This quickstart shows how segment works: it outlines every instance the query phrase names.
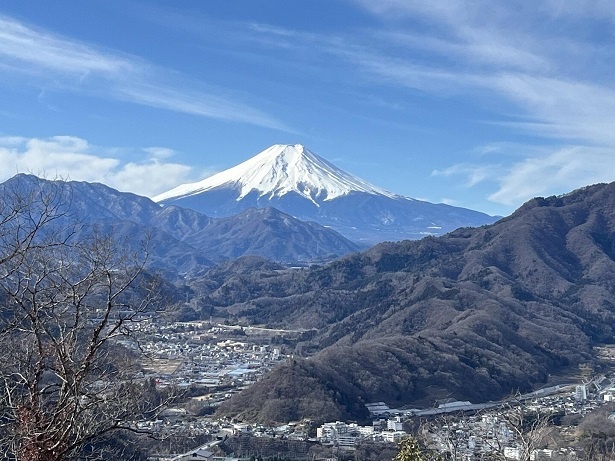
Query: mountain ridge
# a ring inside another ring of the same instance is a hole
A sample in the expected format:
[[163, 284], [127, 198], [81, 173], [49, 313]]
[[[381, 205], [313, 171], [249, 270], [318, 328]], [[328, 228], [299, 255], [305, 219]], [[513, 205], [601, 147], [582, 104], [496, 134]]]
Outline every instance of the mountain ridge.
[[182, 185], [152, 198], [156, 203], [198, 194], [218, 187], [230, 185], [234, 188], [240, 188], [238, 200], [245, 198], [249, 193], [256, 191], [260, 196], [280, 197], [288, 193], [293, 192], [311, 201], [318, 207], [320, 201], [327, 201], [354, 191], [358, 191], [393, 197], [400, 197], [341, 170], [331, 163], [299, 144], [291, 145], [275, 144], [240, 164], [195, 183]]
[[165, 205], [177, 205], [195, 210], [213, 217], [223, 217], [236, 214], [250, 207], [262, 208], [270, 206], [304, 221], [313, 221], [336, 230], [350, 240], [368, 245], [390, 240], [416, 239], [429, 235], [440, 235], [462, 226], [477, 226], [493, 222], [496, 218], [476, 211], [444, 204], [435, 204], [403, 196], [387, 191], [342, 170], [303, 146], [297, 145], [274, 145], [238, 165], [196, 183], [181, 185], [154, 198], [155, 202]]
[[[428, 237], [418, 241], [388, 242], [310, 270], [268, 277], [266, 286], [246, 279], [240, 281], [246, 292], [258, 293], [232, 305], [232, 312], [249, 323], [314, 329], [315, 337], [300, 346], [295, 362], [303, 371], [292, 376], [309, 378], [309, 388], [330, 395], [345, 395], [344, 402], [332, 402], [328, 417], [343, 416], [349, 412], [362, 419], [359, 402], [384, 401], [396, 409], [409, 404], [428, 407], [437, 399], [449, 397], [477, 402], [498, 399], [518, 390], [523, 392], [544, 384], [550, 375], [586, 363], [600, 366], [593, 354], [593, 345], [615, 341], [615, 183], [587, 187], [562, 196], [531, 199], [510, 216], [492, 225], [476, 228], [462, 228], [441, 237]], [[222, 405], [219, 413], [253, 420], [280, 419], [294, 397], [304, 399], [301, 380], [291, 386], [284, 377], [292, 373], [287, 363], [268, 376], [266, 384], [257, 384]], [[317, 407], [291, 408], [305, 418], [320, 418]], [[208, 301], [224, 309], [224, 302], [214, 289]], [[269, 398], [266, 414], [250, 401], [261, 403]], [[279, 396], [271, 392], [277, 381], [284, 383]], [[341, 386], [330, 384], [333, 372]], [[341, 377], [338, 364], [344, 364]]]
[[239, 215], [225, 218], [212, 218], [192, 210], [174, 206], [161, 207], [150, 199], [130, 193], [120, 192], [103, 184], [72, 181], [51, 181], [22, 173], [0, 184], [0, 192], [14, 191], [23, 197], [33, 194], [46, 194], [62, 205], [66, 216], [61, 222], [68, 225], [74, 219], [88, 225], [82, 227], [80, 234], [95, 231], [94, 227], [121, 237], [134, 250], [139, 249], [147, 235], [152, 247], [151, 262], [156, 268], [164, 268], [170, 275], [174, 272], [184, 273], [205, 270], [216, 262], [251, 254], [286, 263], [321, 261], [359, 250], [357, 246], [334, 231], [312, 223], [305, 223], [276, 210], [252, 212], [248, 209]]

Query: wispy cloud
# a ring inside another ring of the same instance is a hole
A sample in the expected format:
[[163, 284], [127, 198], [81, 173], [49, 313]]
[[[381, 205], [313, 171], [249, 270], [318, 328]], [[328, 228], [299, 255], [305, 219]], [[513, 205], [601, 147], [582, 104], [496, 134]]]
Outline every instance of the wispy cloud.
[[517, 103], [521, 107], [536, 121], [536, 125], [528, 124], [520, 127], [541, 135], [563, 139], [579, 139], [589, 143], [615, 145], [615, 89], [605, 85], [565, 78], [512, 74], [502, 74], [488, 78], [486, 84]]
[[[615, 84], [611, 77], [615, 47], [605, 46], [591, 37], [611, 36], [615, 14], [615, 3], [610, 0], [546, 0], [535, 5], [519, 0], [502, 2], [453, 0], [410, 1], [404, 0], [354, 0], [356, 4], [373, 16], [372, 27], [359, 29], [346, 28], [337, 33], [321, 34], [276, 25], [234, 22], [202, 25], [208, 18], [191, 18], [179, 9], [167, 8], [162, 15], [157, 6], [148, 6], [158, 26], [171, 27], [207, 38], [224, 28], [228, 42], [216, 42], [252, 62], [265, 62], [317, 78], [323, 84], [340, 84], [339, 74], [344, 74], [344, 85], [358, 94], [367, 87], [408, 88], [483, 109], [475, 125], [492, 124], [512, 128], [504, 138], [462, 153], [454, 165], [434, 171], [432, 176], [455, 181], [465, 187], [491, 187], [490, 200], [512, 206], [534, 195], [558, 193], [589, 183], [615, 179], [612, 169], [615, 145]], [[26, 75], [67, 91], [81, 91], [155, 108], [293, 132], [277, 118], [247, 102], [244, 96], [210, 87], [133, 56], [80, 43], [0, 16], [0, 75]], [[168, 158], [152, 152], [147, 163], [135, 163], [135, 168], [151, 167], [153, 171]], [[131, 165], [107, 166], [115, 180]], [[29, 150], [18, 143], [17, 150], [24, 155]], [[485, 112], [494, 116], [485, 121]]]
[[0, 73], [9, 76], [17, 75], [33, 77], [42, 86], [47, 84], [63, 91], [79, 91], [157, 108], [222, 120], [238, 122], [285, 131], [292, 131], [282, 122], [260, 110], [233, 98], [220, 96], [222, 90], [214, 87], [209, 92], [199, 89], [199, 84], [168, 69], [159, 67], [137, 57], [101, 49], [27, 25], [5, 16], [0, 16], [0, 56], [4, 61], [0, 67]]
[[[492, 149], [480, 161], [461, 163], [433, 172], [433, 176], [463, 178], [466, 188], [490, 181], [496, 189], [488, 198], [500, 204], [515, 205], [535, 195], [559, 193], [591, 183], [615, 180], [615, 85], [603, 70], [615, 57], [614, 47], [605, 47], [596, 37], [603, 33], [610, 37], [615, 20], [615, 3], [608, 1], [573, 0], [565, 2], [550, 0], [530, 7], [524, 2], [498, 2], [449, 0], [424, 2], [355, 0], [387, 26], [374, 35], [379, 39], [360, 53], [357, 48], [345, 53], [346, 57], [381, 82], [418, 89], [435, 94], [473, 99], [471, 103], [485, 106], [495, 114], [492, 123], [506, 126], [519, 134], [531, 136], [535, 139], [524, 146], [505, 140], [491, 145]], [[416, 32], [408, 33], [408, 24], [414, 24]]]
[[83, 75], [92, 72], [111, 76], [127, 72], [131, 73], [138, 70], [139, 64], [131, 62], [127, 59], [98, 51], [89, 46], [38, 30], [6, 17], [0, 15], [0, 54], [19, 66], [23, 71], [40, 72], [53, 71], [58, 73]]
[[[592, 42], [581, 33], [576, 36], [569, 33], [571, 29], [592, 27], [589, 22], [579, 26], [579, 16], [605, 21], [612, 26], [615, 21], [615, 3], [597, 2], [595, 11], [585, 1], [547, 2], [538, 8], [523, 7], [523, 2], [451, 1], [410, 2], [402, 0], [356, 1], [383, 22], [383, 26], [353, 34], [322, 36], [260, 25], [251, 27], [256, 35], [272, 37], [268, 46], [277, 46], [274, 37], [281, 39], [283, 48], [310, 49], [334, 57], [352, 68], [352, 77], [362, 76], [365, 84], [394, 86], [415, 89], [440, 97], [457, 98], [471, 105], [481, 106], [493, 114], [493, 120], [476, 120], [477, 126], [486, 123], [505, 126], [512, 129], [510, 137], [492, 143], [482, 156], [431, 172], [433, 176], [462, 182], [464, 188], [488, 184], [492, 191], [488, 198], [494, 202], [513, 207], [537, 194], [559, 193], [591, 183], [615, 180], [615, 85], [612, 80], [604, 78], [600, 63], [614, 61], [615, 50]], [[518, 141], [514, 134], [532, 138], [526, 145]]]
[[119, 190], [151, 197], [170, 189], [181, 183], [193, 182], [204, 177], [204, 172], [197, 172], [192, 167], [179, 163], [168, 161], [175, 153], [172, 149], [161, 147], [150, 147], [130, 150], [131, 156], [137, 158], [132, 161], [122, 161], [117, 154], [121, 150], [125, 155], [128, 149], [92, 146], [84, 139], [72, 136], [57, 136], [48, 138], [0, 137], [0, 165], [11, 165], [11, 168], [0, 168], [0, 182], [16, 174], [23, 172], [53, 178], [57, 177], [66, 179], [93, 182], [102, 182]]
[[[345, 57], [383, 82], [443, 95], [458, 95], [474, 97], [478, 105], [483, 99], [493, 103], [494, 99], [514, 105], [518, 112], [515, 121], [505, 122], [521, 131], [529, 132], [534, 135], [564, 139], [575, 139], [594, 144], [605, 143], [615, 145], [615, 90], [609, 85], [547, 72], [548, 64], [542, 71], [533, 73], [527, 71], [527, 67], [534, 67], [533, 58], [518, 64], [523, 69], [503, 71], [499, 65], [488, 67], [467, 65], [459, 68], [427, 62], [389, 54], [378, 53], [373, 50], [353, 48], [342, 52]], [[491, 51], [489, 56], [480, 60], [483, 65], [491, 60]], [[457, 45], [447, 56], [455, 56]]]
[[601, 182], [611, 182], [615, 177], [615, 166], [613, 148], [593, 148], [585, 146], [573, 146], [559, 149], [544, 157], [529, 158], [514, 164], [506, 174], [500, 178], [500, 188], [488, 198], [492, 201], [509, 205], [513, 205], [535, 196], [550, 195], [555, 191], [567, 191], [590, 184]]
[[398, 46], [421, 51], [427, 51], [447, 61], [449, 65], [453, 65], [461, 59], [464, 63], [468, 62], [472, 64], [484, 67], [488, 66], [503, 69], [515, 69], [544, 70], [551, 66], [544, 58], [531, 51], [519, 48], [511, 44], [499, 41], [494, 41], [493, 35], [483, 32], [475, 31], [471, 32], [467, 31], [460, 36], [451, 37], [429, 36], [404, 31], [391, 32], [379, 33], [380, 39], [385, 39]]
[[128, 86], [122, 86], [114, 92], [116, 98], [152, 107], [171, 110], [183, 113], [230, 121], [244, 122], [250, 124], [291, 132], [294, 132], [279, 121], [263, 112], [239, 102], [233, 102], [215, 95], [191, 90], [180, 89], [149, 83], [134, 83]]
[[445, 169], [432, 171], [432, 176], [437, 177], [446, 177], [461, 176], [466, 178], [465, 187], [472, 187], [480, 183], [493, 179], [501, 168], [493, 165], [482, 165], [465, 163], [453, 165]]

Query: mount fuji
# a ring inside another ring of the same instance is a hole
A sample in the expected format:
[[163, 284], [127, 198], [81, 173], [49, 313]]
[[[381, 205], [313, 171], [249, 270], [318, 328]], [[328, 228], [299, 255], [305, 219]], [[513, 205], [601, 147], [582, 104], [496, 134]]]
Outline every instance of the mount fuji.
[[368, 245], [384, 241], [394, 241], [419, 238], [429, 235], [440, 235], [460, 227], [477, 226], [494, 222], [496, 218], [473, 210], [418, 200], [392, 193], [346, 172], [299, 144], [293, 145], [276, 144], [242, 163], [196, 183], [185, 184], [154, 197], [154, 201], [164, 205], [176, 205], [198, 211], [212, 217], [222, 217], [234, 215], [252, 207], [260, 208], [273, 207], [302, 220], [315, 222], [332, 228], [351, 240]]

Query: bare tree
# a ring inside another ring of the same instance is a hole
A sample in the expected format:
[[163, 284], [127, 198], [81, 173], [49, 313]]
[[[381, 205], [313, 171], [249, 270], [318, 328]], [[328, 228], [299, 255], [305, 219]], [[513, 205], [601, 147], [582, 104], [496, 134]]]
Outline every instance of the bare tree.
[[435, 417], [429, 422], [425, 421], [420, 429], [420, 433], [425, 434], [424, 437], [428, 434], [433, 433], [433, 438], [438, 442], [440, 451], [446, 454], [447, 460], [453, 461], [457, 461], [461, 459], [461, 449], [466, 443], [463, 437], [459, 437], [456, 428], [458, 424], [464, 425], [466, 421], [465, 413], [460, 412], [458, 413], [444, 413]]
[[146, 392], [148, 384], [135, 378], [135, 361], [120, 342], [130, 338], [132, 324], [157, 301], [155, 286], [141, 286], [147, 252], [145, 247], [138, 257], [126, 253], [111, 236], [98, 234], [93, 228], [87, 232], [72, 219], [65, 183], [57, 183], [51, 188], [2, 190], [3, 205], [0, 210], [0, 399], [0, 456], [4, 459], [36, 461], [55, 461], [101, 457], [95, 444], [117, 430], [139, 431], [137, 420], [156, 410], [162, 402], [153, 392]]
[[6, 278], [12, 274], [11, 270], [19, 266], [20, 259], [30, 252], [44, 246], [48, 247], [62, 245], [74, 232], [70, 227], [64, 227], [61, 237], [57, 232], [61, 226], [55, 226], [60, 221], [64, 221], [69, 215], [70, 206], [68, 202], [71, 193], [60, 182], [57, 186], [45, 188], [41, 187], [37, 183], [31, 184], [17, 181], [9, 184], [5, 183], [0, 185], [0, 278]]
[[578, 447], [580, 448], [581, 458], [584, 461], [610, 461], [615, 459], [615, 424], [611, 421], [610, 416], [615, 409], [615, 405], [607, 404], [592, 411], [583, 418], [577, 428]]
[[507, 401], [509, 402], [498, 410], [498, 417], [502, 419], [511, 431], [519, 449], [519, 461], [529, 461], [533, 452], [541, 447], [551, 430], [551, 423], [553, 415], [549, 412], [542, 409], [534, 408], [517, 396]]
[[518, 460], [529, 461], [534, 451], [544, 446], [553, 429], [551, 425], [553, 415], [523, 399], [518, 395], [513, 395], [500, 405], [471, 415], [462, 411], [443, 413], [429, 418], [418, 425], [419, 440], [428, 446], [434, 447], [448, 460], [454, 461], [464, 459], [469, 448], [470, 436], [474, 428], [478, 427], [478, 420], [483, 431], [473, 434], [478, 444], [473, 453], [474, 459], [489, 461], [503, 461], [507, 459], [504, 453], [507, 446], [518, 449]]

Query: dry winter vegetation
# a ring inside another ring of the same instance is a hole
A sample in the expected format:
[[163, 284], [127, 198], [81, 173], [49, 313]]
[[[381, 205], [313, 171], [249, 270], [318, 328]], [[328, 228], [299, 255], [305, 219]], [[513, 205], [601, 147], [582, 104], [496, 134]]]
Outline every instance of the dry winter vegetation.
[[137, 256], [123, 252], [111, 236], [98, 234], [95, 229], [85, 233], [74, 216], [70, 216], [61, 182], [55, 188], [26, 190], [4, 187], [0, 217], [0, 386], [0, 458], [33, 461], [55, 461], [75, 459], [126, 459], [130, 457], [128, 449], [117, 436], [119, 432], [136, 433], [135, 421], [157, 411], [163, 402], [149, 383], [135, 380], [134, 356], [118, 342], [130, 337], [131, 326], [142, 313], [152, 308], [156, 300], [155, 287], [143, 285], [141, 277], [147, 249]]

